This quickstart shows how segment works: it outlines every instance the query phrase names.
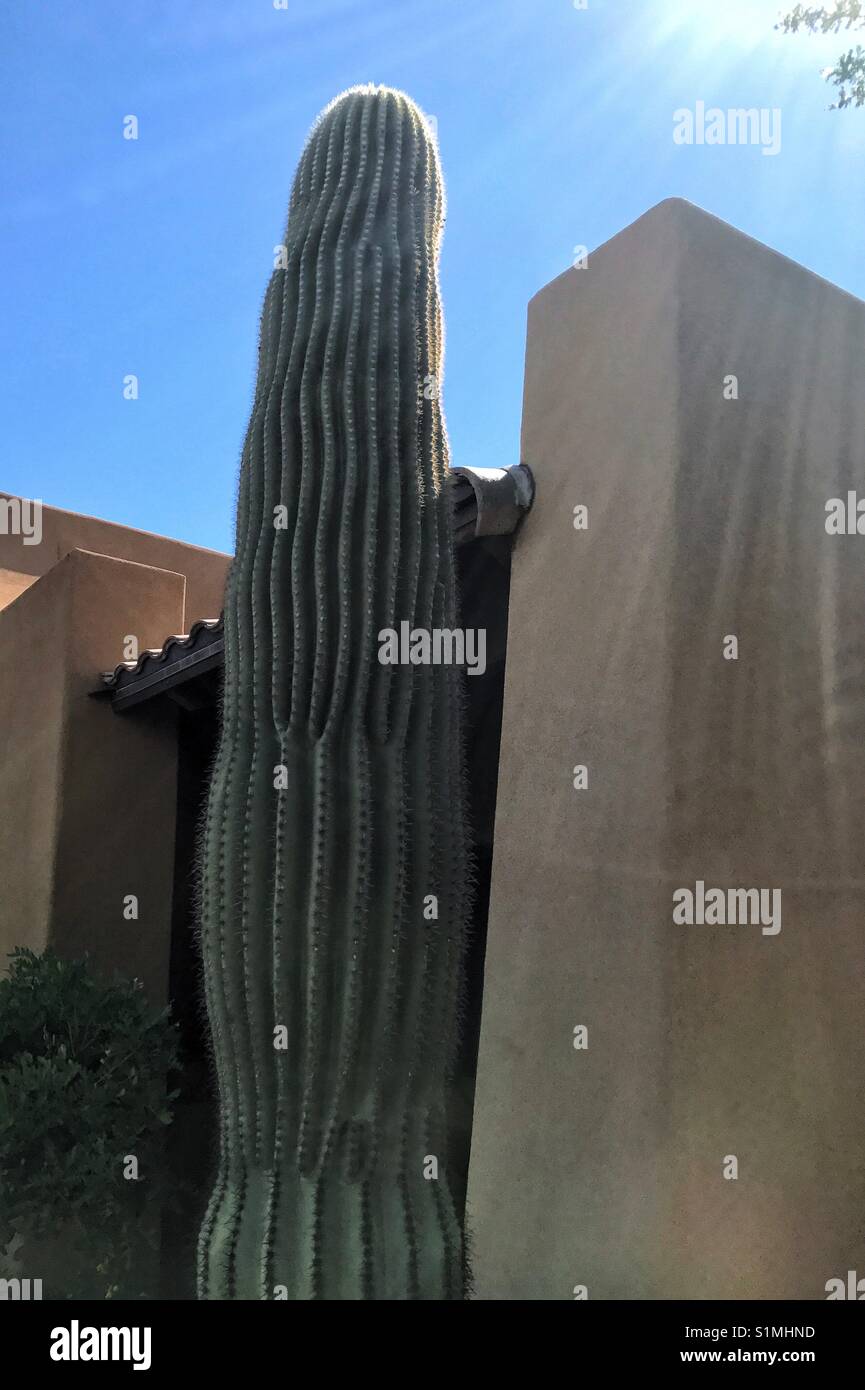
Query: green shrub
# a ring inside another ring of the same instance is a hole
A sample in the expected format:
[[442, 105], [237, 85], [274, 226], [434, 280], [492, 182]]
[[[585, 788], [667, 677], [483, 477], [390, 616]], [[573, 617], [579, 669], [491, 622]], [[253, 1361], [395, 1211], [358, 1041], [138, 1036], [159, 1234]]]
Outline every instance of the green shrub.
[[[176, 1035], [167, 1013], [148, 1006], [138, 981], [102, 984], [90, 973], [87, 960], [65, 961], [49, 951], [39, 955], [20, 948], [11, 953], [10, 975], [0, 982], [0, 1277], [42, 1278], [44, 1298], [144, 1297], [154, 1295], [161, 1210], [170, 1196], [164, 1153], [164, 1127], [171, 1122], [171, 1104], [178, 1092], [167, 1093], [167, 1076], [178, 1064]], [[138, 1160], [138, 1181], [123, 1175], [129, 1155]]]

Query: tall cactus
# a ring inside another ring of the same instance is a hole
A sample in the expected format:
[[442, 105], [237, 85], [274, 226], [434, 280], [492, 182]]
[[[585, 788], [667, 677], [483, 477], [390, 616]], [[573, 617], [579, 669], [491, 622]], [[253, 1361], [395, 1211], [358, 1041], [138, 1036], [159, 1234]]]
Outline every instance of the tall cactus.
[[347, 91], [324, 110], [310, 134], [294, 180], [282, 261], [270, 280], [263, 307], [256, 393], [242, 458], [235, 559], [227, 588], [224, 718], [203, 833], [200, 880], [202, 956], [220, 1100], [220, 1165], [199, 1240], [199, 1295], [206, 1298], [460, 1298], [464, 1292], [463, 1228], [448, 1179], [448, 1094], [455, 1050], [467, 893], [459, 672], [451, 665], [381, 665], [378, 634], [384, 628], [452, 628], [456, 625], [453, 557], [446, 495], [447, 439], [437, 391], [444, 350], [437, 268], [445, 204], [437, 152], [420, 110], [401, 92], [368, 86]]

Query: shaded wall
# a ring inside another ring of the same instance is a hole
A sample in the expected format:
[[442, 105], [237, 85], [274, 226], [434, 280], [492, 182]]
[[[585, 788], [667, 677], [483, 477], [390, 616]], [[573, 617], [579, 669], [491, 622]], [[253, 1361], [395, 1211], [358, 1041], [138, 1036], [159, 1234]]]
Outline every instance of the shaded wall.
[[[50, 945], [69, 956], [89, 951], [98, 967], [142, 978], [154, 1000], [163, 1000], [167, 991], [176, 794], [176, 739], [172, 709], [150, 720], [126, 721], [115, 716], [108, 701], [90, 699], [100, 671], [111, 667], [122, 653], [122, 637], [134, 631], [145, 646], [160, 646], [166, 634], [183, 626], [184, 576], [104, 556], [74, 550], [0, 614], [0, 722], [5, 740], [0, 768], [0, 954], [19, 944], [38, 950]], [[124, 897], [134, 894], [140, 900], [138, 921], [123, 919]]]
[[[495, 850], [469, 1190], [479, 1298], [571, 1299], [582, 1284], [591, 1298], [824, 1298], [826, 1280], [865, 1267], [865, 1028], [865, 537], [826, 535], [825, 503], [861, 483], [865, 448], [865, 305], [689, 205], [667, 201], [540, 293], [530, 304], [522, 456], [537, 476], [538, 498], [514, 552]], [[674, 925], [673, 892], [705, 886], [781, 889], [782, 930], [766, 936], [759, 925]], [[575, 505], [589, 506], [588, 531], [573, 529]], [[739, 400], [724, 400], [724, 376], [738, 375]], [[588, 789], [573, 789], [574, 765], [588, 765]], [[739, 660], [723, 659], [725, 636], [738, 636]], [[588, 1050], [573, 1048], [576, 1026], [588, 1027]], [[738, 1179], [724, 1179], [727, 1157], [738, 1158]]]

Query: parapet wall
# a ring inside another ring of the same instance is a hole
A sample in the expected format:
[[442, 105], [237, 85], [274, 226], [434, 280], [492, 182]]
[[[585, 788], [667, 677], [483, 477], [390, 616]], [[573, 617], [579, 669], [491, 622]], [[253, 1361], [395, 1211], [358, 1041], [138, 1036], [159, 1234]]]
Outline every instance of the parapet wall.
[[[827, 1281], [865, 1264], [865, 535], [828, 533], [826, 503], [865, 486], [865, 305], [687, 203], [668, 201], [539, 293], [529, 310], [522, 455], [537, 479], [537, 500], [514, 552], [496, 834], [469, 1192], [477, 1296], [486, 1299], [824, 1299]], [[780, 890], [778, 921], [722, 921], [704, 906], [710, 889]]]

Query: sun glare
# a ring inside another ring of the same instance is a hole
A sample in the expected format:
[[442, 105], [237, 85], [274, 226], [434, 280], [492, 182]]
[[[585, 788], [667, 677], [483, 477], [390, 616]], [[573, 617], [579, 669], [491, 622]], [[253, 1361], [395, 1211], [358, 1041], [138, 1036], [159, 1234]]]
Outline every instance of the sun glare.
[[659, 6], [669, 14], [665, 37], [678, 37], [698, 51], [723, 47], [748, 52], [760, 46], [779, 40], [780, 36], [775, 27], [781, 16], [793, 9], [793, 0], [786, 3], [782, 0], [680, 0], [667, 9], [666, 5]]

